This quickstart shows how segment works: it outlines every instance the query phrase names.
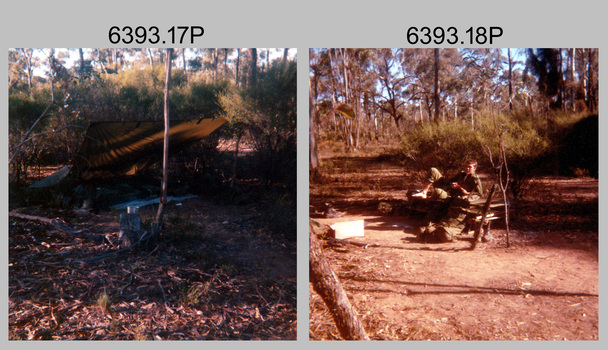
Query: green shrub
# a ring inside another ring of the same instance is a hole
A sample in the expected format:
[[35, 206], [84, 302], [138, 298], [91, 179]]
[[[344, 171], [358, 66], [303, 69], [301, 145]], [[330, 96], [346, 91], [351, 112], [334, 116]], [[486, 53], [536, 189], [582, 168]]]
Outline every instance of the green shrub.
[[212, 281], [207, 281], [203, 283], [182, 283], [178, 288], [178, 294], [180, 302], [185, 305], [190, 306], [194, 306], [200, 302], [204, 302], [210, 299], [209, 289]]
[[98, 295], [97, 299], [97, 303], [101, 310], [105, 313], [106, 313], [110, 312], [110, 308], [112, 304], [110, 297], [105, 290]]
[[484, 152], [482, 141], [478, 132], [471, 130], [471, 125], [458, 121], [452, 121], [443, 123], [419, 125], [412, 129], [407, 130], [402, 136], [401, 145], [402, 154], [406, 162], [410, 162], [418, 170], [427, 170], [431, 167], [438, 167], [447, 172], [455, 171], [461, 168], [464, 160], [470, 158], [478, 159], [482, 158]]
[[406, 131], [402, 136], [401, 151], [405, 159], [419, 171], [425, 171], [432, 167], [437, 167], [446, 173], [453, 173], [461, 169], [464, 160], [472, 158], [477, 160], [482, 173], [491, 167], [490, 152], [492, 156], [492, 161], [498, 163], [501, 138], [514, 184], [514, 194], [517, 195], [522, 191], [526, 181], [539, 169], [547, 165], [547, 154], [551, 151], [553, 143], [547, 135], [546, 128], [546, 122], [525, 114], [500, 114], [480, 113], [476, 118], [474, 125], [460, 120], [452, 120], [444, 122], [420, 125]]

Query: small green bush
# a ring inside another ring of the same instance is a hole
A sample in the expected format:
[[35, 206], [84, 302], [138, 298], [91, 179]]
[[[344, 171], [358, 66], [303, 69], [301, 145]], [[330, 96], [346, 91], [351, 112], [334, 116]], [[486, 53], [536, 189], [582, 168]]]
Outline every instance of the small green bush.
[[458, 121], [452, 121], [443, 123], [419, 125], [412, 129], [408, 130], [403, 134], [401, 142], [401, 148], [405, 162], [410, 162], [418, 170], [427, 170], [431, 167], [438, 167], [447, 172], [455, 171], [461, 168], [464, 160], [471, 158], [481, 160], [484, 153], [483, 143], [478, 132], [471, 130], [471, 125]]
[[207, 281], [203, 283], [191, 283], [193, 284], [185, 283], [180, 285], [178, 289], [179, 299], [182, 304], [189, 306], [194, 306], [200, 302], [204, 302], [210, 299], [209, 289], [212, 281]]
[[97, 303], [101, 310], [105, 313], [109, 312], [112, 304], [110, 297], [105, 290], [98, 295], [97, 299]]

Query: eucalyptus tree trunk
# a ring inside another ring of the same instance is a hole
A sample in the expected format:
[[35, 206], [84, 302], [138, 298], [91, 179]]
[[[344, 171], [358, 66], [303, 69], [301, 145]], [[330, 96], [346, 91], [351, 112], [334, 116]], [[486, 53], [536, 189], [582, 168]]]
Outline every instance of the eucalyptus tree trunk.
[[281, 63], [284, 70], [286, 68], [288, 55], [289, 48], [284, 48], [283, 52], [282, 63]]
[[255, 87], [257, 84], [257, 49], [255, 48], [251, 48], [249, 49], [250, 55], [249, 76], [248, 86], [251, 87]]
[[219, 52], [218, 48], [214, 48], [213, 51], [213, 78], [215, 82], [217, 79], [218, 72], [219, 58]]
[[151, 48], [147, 48], [146, 51], [148, 55], [148, 57], [149, 63], [151, 67], [154, 65], [154, 55]]
[[161, 186], [161, 197], [155, 221], [153, 225], [152, 234], [159, 233], [162, 225], [162, 220], [167, 199], [168, 168], [169, 156], [169, 135], [170, 127], [169, 94], [171, 75], [171, 65], [173, 49], [168, 48], [166, 54], [166, 76], [164, 96], [164, 139], [162, 179]]
[[237, 87], [240, 86], [240, 71], [239, 73], [240, 65], [241, 49], [239, 48], [237, 48], [237, 57], [235, 67], [235, 84]]
[[318, 156], [318, 152], [314, 120], [317, 112], [317, 110], [314, 104], [314, 100], [316, 99], [316, 82], [313, 87], [312, 80], [316, 78], [311, 77], [309, 80], [309, 168], [311, 174], [314, 178], [318, 170], [319, 163]]
[[572, 110], [576, 113], [576, 92], [574, 87], [575, 85], [575, 59], [576, 49], [572, 48], [569, 51], [570, 60], [569, 62], [570, 72], [569, 79], [570, 83], [569, 88], [569, 94], [571, 105]]
[[85, 63], [84, 56], [84, 52], [83, 48], [80, 48], [78, 49], [80, 61], [79, 64], [79, 70], [80, 78], [82, 78], [84, 74]]
[[113, 50], [112, 48], [111, 55], [114, 66], [114, 70], [117, 71], [118, 71], [119, 66], [118, 61], [118, 48], [114, 48]]
[[439, 84], [439, 50], [437, 47], [434, 51], [434, 108], [434, 121], [439, 122], [440, 105], [440, 100], [439, 95], [440, 91]]
[[512, 99], [513, 97], [513, 92], [512, 71], [512, 61], [511, 50], [512, 49], [508, 48], [508, 62], [509, 66], [508, 73], [508, 82], [509, 102], [509, 108], [511, 112], [513, 109]]
[[223, 49], [224, 57], [223, 56], [224, 63], [223, 61], [224, 67], [224, 74], [226, 78], [228, 75], [229, 68], [228, 65], [228, 57], [230, 53], [230, 49], [226, 48]]
[[241, 128], [240, 127], [236, 134], [235, 138], [236, 138], [235, 142], [232, 169], [232, 173], [230, 185], [230, 188], [235, 188], [237, 179], [237, 168], [238, 156], [241, 138], [242, 138], [244, 132], [245, 131]]
[[23, 48], [19, 50], [21, 51], [24, 57], [24, 61], [26, 65], [26, 70], [25, 70], [27, 78], [28, 91], [28, 95], [32, 97], [32, 82], [33, 72], [32, 61], [33, 57], [34, 49], [27, 49]]

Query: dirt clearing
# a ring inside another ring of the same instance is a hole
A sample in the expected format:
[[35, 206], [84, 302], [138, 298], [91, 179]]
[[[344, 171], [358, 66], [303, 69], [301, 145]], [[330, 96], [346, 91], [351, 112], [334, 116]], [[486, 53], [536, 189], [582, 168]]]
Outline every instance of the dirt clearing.
[[[526, 196], [512, 206], [510, 247], [506, 247], [506, 231], [503, 225], [493, 225], [493, 240], [470, 251], [470, 240], [466, 236], [452, 243], [426, 244], [418, 242], [414, 233], [420, 218], [407, 215], [386, 215], [377, 210], [380, 202], [399, 204], [406, 198], [407, 190], [416, 187], [416, 177], [399, 166], [378, 158], [333, 158], [333, 173], [310, 185], [310, 212], [313, 219], [323, 224], [364, 219], [366, 236], [348, 239], [368, 246], [325, 242], [324, 251], [353, 305], [359, 314], [370, 338], [377, 340], [595, 340], [599, 339], [598, 320], [598, 180], [589, 178], [546, 177], [533, 180]], [[321, 340], [340, 339], [330, 314], [320, 297], [310, 287], [310, 339]], [[340, 218], [328, 218], [323, 215], [329, 206], [338, 212]]]

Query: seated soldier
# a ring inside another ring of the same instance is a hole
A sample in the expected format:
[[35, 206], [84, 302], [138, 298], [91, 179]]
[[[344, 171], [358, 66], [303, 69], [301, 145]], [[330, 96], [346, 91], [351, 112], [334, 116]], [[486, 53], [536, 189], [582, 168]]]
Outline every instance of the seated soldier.
[[474, 160], [468, 160], [465, 164], [464, 170], [448, 181], [442, 175], [436, 168], [431, 168], [430, 175], [424, 188], [421, 192], [412, 195], [412, 197], [427, 198], [434, 202], [431, 211], [428, 215], [423, 226], [419, 227], [418, 238], [423, 241], [449, 242], [453, 240], [458, 233], [460, 233], [465, 215], [461, 209], [469, 207], [469, 200], [479, 198], [483, 193], [483, 189], [481, 181], [476, 173], [478, 163]]

